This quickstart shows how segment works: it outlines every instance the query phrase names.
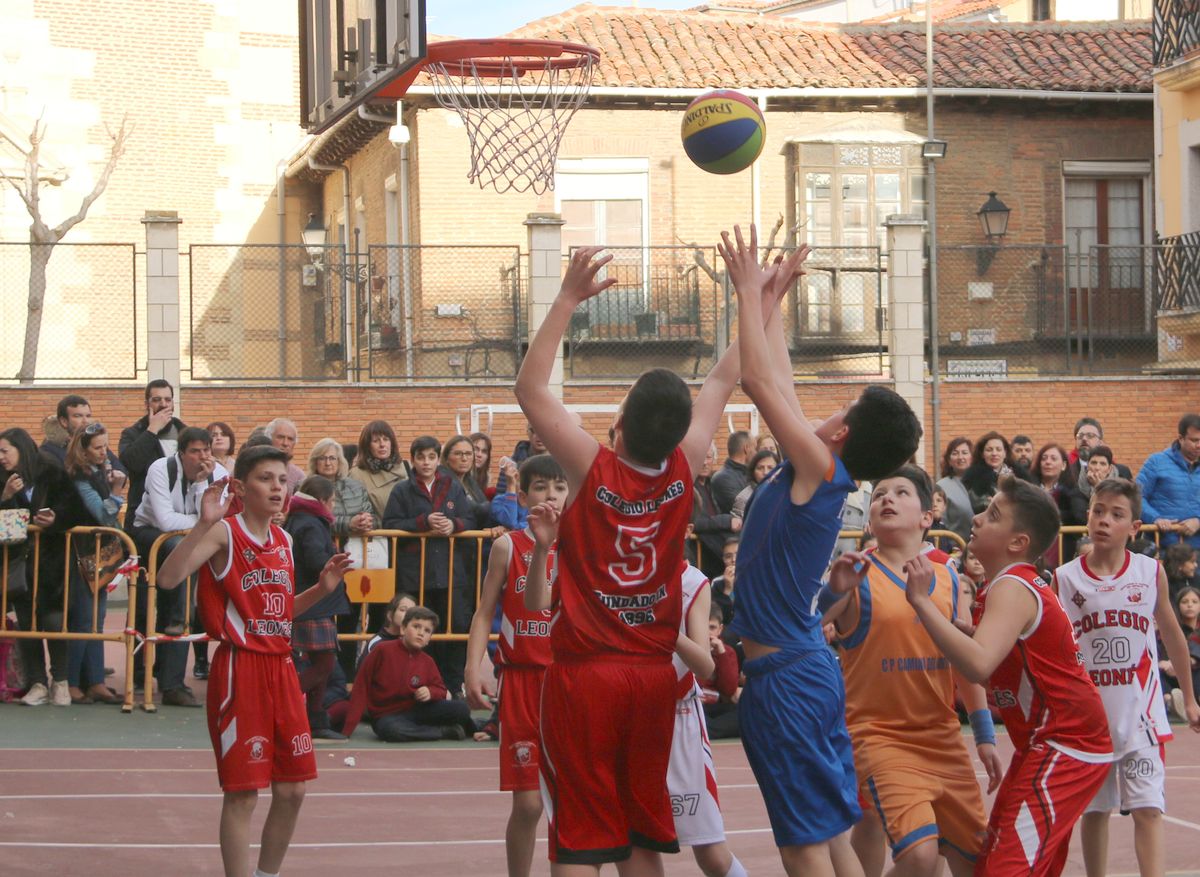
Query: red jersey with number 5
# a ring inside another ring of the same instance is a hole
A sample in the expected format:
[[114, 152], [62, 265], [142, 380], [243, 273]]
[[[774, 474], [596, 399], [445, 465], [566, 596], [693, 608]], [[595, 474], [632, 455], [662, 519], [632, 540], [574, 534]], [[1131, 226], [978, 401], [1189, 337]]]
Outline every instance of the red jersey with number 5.
[[[525, 608], [524, 595], [534, 541], [528, 529], [507, 533], [511, 543], [506, 582], [501, 597], [501, 621], [496, 660], [500, 666], [546, 667], [551, 663], [550, 634], [551, 611], [547, 610], [532, 612]], [[547, 558], [547, 581], [552, 581], [556, 548], [552, 547]]]
[[601, 447], [574, 501], [564, 513], [559, 529], [557, 571], [552, 598], [554, 618], [550, 637], [555, 660], [611, 654], [655, 656], [669, 662], [675, 648], [681, 616], [681, 577], [684, 566], [684, 540], [692, 509], [692, 475], [685, 455], [678, 446], [659, 469], [640, 468], [619, 459], [609, 448]]
[[241, 514], [224, 519], [221, 523], [227, 530], [228, 553], [224, 558], [213, 558], [201, 567], [197, 600], [199, 612], [206, 632], [212, 640], [227, 642], [238, 648], [265, 654], [290, 655], [294, 597], [294, 567], [290, 536], [281, 528], [271, 523], [267, 543], [261, 543], [247, 530]]
[[972, 613], [977, 626], [983, 616], [989, 591], [1002, 578], [1016, 579], [1036, 598], [1040, 608], [1030, 628], [1019, 636], [1014, 646], [992, 673], [989, 684], [1015, 749], [1021, 754], [1042, 743], [1084, 762], [1111, 762], [1113, 751], [1106, 714], [1099, 694], [1086, 670], [1084, 659], [1075, 638], [1072, 625], [1057, 598], [1032, 564], [1018, 562], [1003, 569], [992, 583], [980, 589]]

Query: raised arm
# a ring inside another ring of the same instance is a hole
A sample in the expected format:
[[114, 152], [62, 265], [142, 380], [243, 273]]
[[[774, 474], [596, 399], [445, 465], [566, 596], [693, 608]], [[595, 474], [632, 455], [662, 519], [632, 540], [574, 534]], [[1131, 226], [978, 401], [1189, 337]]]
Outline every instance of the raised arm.
[[597, 281], [596, 275], [612, 258], [611, 254], [595, 259], [602, 247], [578, 248], [573, 254], [557, 297], [532, 340], [522, 363], [514, 389], [517, 400], [529, 422], [566, 473], [572, 496], [582, 483], [599, 449], [599, 443], [580, 426], [558, 398], [550, 391], [549, 380], [571, 316], [579, 304], [597, 295], [616, 283], [615, 277]]
[[227, 548], [227, 529], [220, 524], [231, 501], [231, 496], [226, 495], [226, 479], [221, 479], [208, 486], [204, 491], [201, 500], [200, 515], [185, 537], [170, 553], [157, 573], [156, 584], [158, 588], [170, 590], [176, 587], [219, 551]]
[[[830, 452], [803, 415], [790, 388], [791, 365], [787, 363], [788, 391], [783, 393], [766, 332], [763, 306], [769, 304], [774, 309], [778, 300], [775, 293], [776, 273], [781, 274], [784, 289], [796, 275], [809, 250], [805, 247], [797, 249], [787, 260], [771, 269], [765, 269], [757, 263], [757, 239], [753, 227], [749, 243], [744, 240], [740, 228], [735, 227], [735, 241], [725, 232], [719, 249], [735, 288], [739, 305], [739, 339], [741, 351], [742, 388], [756, 405], [786, 457], [792, 462], [795, 472], [794, 486], [804, 498], [810, 497], [828, 470], [831, 459]], [[771, 331], [782, 331], [778, 324]]]

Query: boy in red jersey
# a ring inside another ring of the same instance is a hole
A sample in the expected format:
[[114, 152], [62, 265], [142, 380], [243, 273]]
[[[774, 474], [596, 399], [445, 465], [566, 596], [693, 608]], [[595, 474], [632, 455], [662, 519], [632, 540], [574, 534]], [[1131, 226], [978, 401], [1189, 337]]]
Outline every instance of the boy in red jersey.
[[[709, 374], [694, 405], [686, 384], [673, 372], [661, 368], [645, 372], [631, 387], [613, 425], [613, 451], [603, 447], [577, 423], [548, 385], [564, 332], [576, 307], [617, 282], [595, 278], [612, 255], [597, 259], [599, 247], [575, 250], [557, 297], [531, 343], [514, 388], [528, 421], [566, 473], [569, 491], [560, 526], [551, 636], [553, 662], [546, 672], [542, 696], [542, 798], [549, 817], [549, 846], [553, 875], [596, 874], [604, 862], [620, 862], [623, 875], [662, 874], [661, 852], [678, 850], [666, 780], [673, 730], [675, 673], [671, 661], [679, 634], [684, 538], [691, 511], [691, 486], [739, 373], [738, 347], [732, 344]], [[779, 297], [796, 275], [807, 250], [802, 249], [771, 271], [769, 314], [777, 315]], [[543, 595], [526, 590], [527, 607], [540, 608]]]
[[271, 520], [282, 510], [287, 493], [287, 454], [273, 447], [254, 447], [239, 454], [231, 487], [244, 506], [240, 514], [224, 519], [231, 500], [224, 478], [205, 490], [198, 522], [158, 570], [157, 587], [171, 589], [200, 569], [199, 610], [207, 635], [220, 643], [211, 663], [207, 702], [209, 729], [224, 797], [220, 826], [220, 845], [226, 877], [244, 877], [250, 845], [250, 822], [260, 788], [272, 787], [272, 803], [263, 827], [256, 877], [277, 876], [293, 832], [307, 781], [316, 777], [310, 730], [291, 654], [291, 620], [334, 591], [351, 564], [348, 554], [335, 554], [322, 569], [318, 583], [297, 597], [290, 537]]
[[1002, 782], [989, 818], [987, 838], [974, 873], [982, 875], [1059, 875], [1065, 863], [1072, 828], [1107, 777], [1114, 751], [1101, 698], [1088, 674], [1070, 622], [1054, 594], [1033, 565], [1057, 536], [1061, 520], [1052, 499], [1040, 487], [1004, 475], [987, 509], [974, 518], [969, 548], [985, 568], [988, 584], [980, 588], [973, 608], [974, 634], [969, 637], [940, 612], [928, 595], [934, 569], [925, 554], [905, 563], [906, 596], [932, 639], [957, 671], [972, 682], [989, 683], [1016, 751]]
[[[527, 611], [524, 596], [534, 544], [533, 534], [526, 527], [498, 537], [492, 546], [476, 612], [471, 623], [465, 672], [467, 702], [475, 709], [488, 709], [480, 670], [498, 604], [503, 612], [496, 658], [498, 690], [500, 761], [500, 789], [512, 792], [512, 807], [505, 834], [508, 875], [528, 875], [532, 866], [537, 826], [542, 810], [539, 788], [539, 752], [540, 702], [543, 677], [550, 660], [549, 630], [551, 618], [549, 610]], [[517, 500], [522, 509], [546, 503], [560, 511], [568, 491], [564, 472], [548, 453], [529, 457], [520, 465]], [[554, 568], [553, 548], [544, 564], [548, 570]]]

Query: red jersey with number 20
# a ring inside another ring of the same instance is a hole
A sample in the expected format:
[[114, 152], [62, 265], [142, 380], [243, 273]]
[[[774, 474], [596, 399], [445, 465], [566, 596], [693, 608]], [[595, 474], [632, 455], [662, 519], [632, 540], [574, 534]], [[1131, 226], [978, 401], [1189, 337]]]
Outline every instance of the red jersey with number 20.
[[692, 509], [692, 475], [684, 452], [677, 447], [659, 470], [651, 470], [621, 461], [611, 449], [601, 447], [574, 501], [562, 516], [558, 540], [558, 567], [552, 597], [554, 617], [550, 640], [555, 660], [604, 655], [655, 656], [669, 662], [677, 641], [681, 612], [681, 577], [684, 566], [684, 540]]
[[1018, 753], [1024, 753], [1042, 743], [1081, 761], [1097, 763], [1112, 761], [1113, 751], [1105, 711], [1098, 691], [1089, 676], [1071, 624], [1057, 598], [1032, 564], [1018, 563], [1002, 569], [993, 582], [980, 590], [973, 608], [973, 621], [977, 626], [984, 613], [988, 594], [995, 582], [1007, 577], [1018, 580], [1034, 597], [1040, 606], [1030, 629], [1019, 636], [1017, 641], [988, 680], [1007, 730]]
[[[528, 530], [517, 530], [507, 534], [511, 544], [506, 581], [501, 597], [501, 623], [497, 652], [498, 664], [504, 666], [545, 667], [551, 662], [550, 635], [551, 612], [547, 610], [532, 612], [525, 608], [524, 595], [534, 541]], [[551, 582], [557, 547], [552, 547], [547, 558], [547, 580]]]
[[241, 515], [225, 518], [221, 523], [227, 530], [228, 553], [219, 571], [213, 567], [213, 558], [201, 567], [197, 606], [206, 632], [211, 639], [229, 643], [238, 648], [265, 654], [290, 655], [294, 598], [294, 566], [290, 536], [281, 528], [271, 523], [267, 543], [261, 543], [247, 530]]

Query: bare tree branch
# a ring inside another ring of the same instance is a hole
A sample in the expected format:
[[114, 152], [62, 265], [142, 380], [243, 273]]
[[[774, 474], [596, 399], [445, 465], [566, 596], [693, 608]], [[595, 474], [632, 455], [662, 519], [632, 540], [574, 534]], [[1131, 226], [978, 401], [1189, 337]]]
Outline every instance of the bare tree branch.
[[122, 120], [121, 125], [115, 135], [106, 125], [106, 130], [112, 141], [108, 159], [91, 192], [83, 199], [77, 213], [62, 222], [52, 230], [56, 242], [62, 238], [68, 231], [84, 219], [91, 206], [105, 190], [119, 160], [123, 155], [130, 130], [125, 116]]

